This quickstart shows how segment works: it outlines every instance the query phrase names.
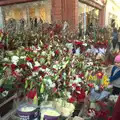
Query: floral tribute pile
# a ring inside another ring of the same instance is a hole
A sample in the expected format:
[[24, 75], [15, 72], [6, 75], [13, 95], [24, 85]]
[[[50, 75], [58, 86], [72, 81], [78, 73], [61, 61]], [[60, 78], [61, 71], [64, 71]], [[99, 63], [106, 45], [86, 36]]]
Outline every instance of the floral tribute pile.
[[[109, 84], [108, 76], [104, 72], [103, 74], [103, 70], [106, 66], [105, 60], [106, 62], [105, 54], [107, 49], [108, 41], [102, 42], [99, 41], [95, 42], [89, 39], [85, 40], [78, 40], [76, 36], [76, 39], [73, 34], [69, 34], [65, 36], [62, 35], [62, 33], [56, 34], [51, 30], [46, 31], [48, 32], [44, 31], [39, 34], [37, 33], [32, 36], [23, 36], [25, 38], [31, 38], [32, 40], [28, 42], [33, 44], [28, 45], [22, 44], [16, 49], [10, 49], [11, 46], [7, 47], [9, 43], [1, 41], [0, 45], [0, 49], [4, 47], [5, 51], [4, 56], [0, 64], [0, 98], [5, 96], [6, 92], [6, 96], [13, 87], [18, 92], [21, 90], [28, 100], [32, 100], [36, 104], [40, 105], [44, 101], [55, 101], [57, 108], [61, 110], [60, 113], [64, 116], [69, 116], [73, 112], [75, 108], [71, 106], [71, 110], [67, 109], [69, 103], [72, 105], [78, 104], [85, 101], [86, 96], [88, 96], [94, 88], [94, 92], [100, 93], [106, 89]], [[95, 110], [93, 107], [89, 107], [87, 113], [88, 117], [99, 117], [101, 116], [105, 118], [108, 111]], [[96, 101], [99, 106], [105, 107], [105, 105], [100, 103], [98, 98], [90, 101], [91, 103]], [[18, 45], [17, 41], [13, 40], [14, 45]], [[70, 112], [65, 113], [68, 115], [64, 115], [65, 110]], [[6, 39], [12, 39], [10, 38], [8, 34]], [[102, 96], [100, 94], [99, 98]], [[62, 106], [64, 102], [64, 107]], [[21, 36], [17, 37], [20, 38]], [[15, 46], [12, 47], [16, 48]]]

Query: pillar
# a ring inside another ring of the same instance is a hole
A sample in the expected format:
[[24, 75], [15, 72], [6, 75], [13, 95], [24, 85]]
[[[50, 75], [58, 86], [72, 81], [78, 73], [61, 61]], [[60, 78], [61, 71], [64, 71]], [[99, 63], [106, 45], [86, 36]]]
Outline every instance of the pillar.
[[77, 27], [78, 23], [78, 0], [62, 0], [62, 14], [63, 18], [62, 19], [63, 21], [67, 21], [69, 24], [71, 28], [71, 29], [75, 29]]
[[101, 27], [105, 27], [105, 17], [106, 13], [105, 15], [106, 11], [106, 7], [105, 7], [99, 11], [99, 26]]
[[52, 6], [52, 10], [51, 12], [52, 16], [51, 14], [52, 19], [51, 17], [52, 21], [53, 22], [58, 21], [62, 21], [62, 5], [61, 0], [52, 0], [52, 4], [51, 2]]

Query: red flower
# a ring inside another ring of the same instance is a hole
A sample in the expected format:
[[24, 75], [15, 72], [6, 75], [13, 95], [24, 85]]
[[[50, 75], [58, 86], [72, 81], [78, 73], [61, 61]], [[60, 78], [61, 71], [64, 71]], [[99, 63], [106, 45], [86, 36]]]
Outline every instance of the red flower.
[[15, 64], [11, 64], [11, 68], [13, 72], [14, 71], [16, 67], [16, 65]]
[[52, 38], [54, 36], [54, 32], [52, 31], [50, 31], [50, 37]]
[[77, 100], [73, 97], [72, 97], [68, 99], [68, 102], [73, 103]]
[[39, 67], [38, 66], [34, 66], [33, 69], [33, 71], [39, 71]]
[[81, 89], [81, 93], [79, 95], [78, 93], [77, 100], [79, 102], [84, 101], [85, 97], [85, 93], [83, 89]]
[[108, 120], [112, 120], [112, 117], [109, 117]]
[[30, 48], [24, 48], [25, 51], [31, 52], [34, 51]]
[[31, 62], [33, 62], [33, 59], [29, 57], [28, 58], [27, 56], [26, 61]]
[[72, 87], [75, 87], [76, 89], [77, 85], [75, 82], [73, 85], [72, 83]]
[[4, 89], [0, 87], [0, 92], [1, 94], [4, 90]]
[[80, 73], [82, 74], [79, 74], [79, 78], [82, 78], [80, 79], [84, 78], [84, 73]]
[[46, 69], [48, 67], [44, 65], [40, 66], [43, 68], [41, 69]]
[[76, 89], [76, 91], [81, 91], [81, 87], [77, 86]]
[[48, 48], [48, 44], [45, 44], [44, 47], [46, 50]]
[[37, 94], [36, 90], [31, 90], [27, 95], [28, 98], [33, 99], [34, 99], [35, 95]]
[[84, 42], [78, 41], [73, 42], [76, 44], [74, 45], [78, 45], [81, 46], [83, 43]]
[[56, 93], [57, 92], [57, 88], [55, 86], [52, 91], [54, 92], [52, 93]]
[[97, 78], [100, 79], [102, 79], [103, 75], [103, 73], [102, 72], [98, 72], [97, 74]]
[[4, 46], [2, 42], [0, 42], [0, 49], [4, 48]]
[[94, 86], [94, 84], [91, 83], [87, 85], [90, 87], [91, 88], [95, 87]]
[[28, 66], [25, 64], [20, 64], [20, 68], [26, 69], [25, 68]]
[[58, 55], [59, 54], [59, 50], [56, 50], [55, 53], [56, 54]]

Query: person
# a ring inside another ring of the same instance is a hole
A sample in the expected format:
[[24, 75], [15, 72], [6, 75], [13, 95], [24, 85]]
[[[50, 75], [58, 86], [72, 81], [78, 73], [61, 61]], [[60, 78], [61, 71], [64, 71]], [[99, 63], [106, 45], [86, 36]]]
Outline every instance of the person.
[[113, 66], [110, 77], [109, 77], [111, 85], [113, 86], [113, 89], [112, 94], [115, 95], [119, 95], [120, 91], [120, 54], [116, 56], [114, 60], [115, 65]]
[[119, 52], [120, 50], [120, 27], [118, 30], [118, 40]]
[[111, 120], [120, 120], [120, 96], [119, 96], [113, 110], [112, 116]]
[[114, 28], [113, 31], [112, 35], [113, 39], [112, 38], [113, 49], [115, 49], [118, 41], [118, 35], [117, 28]]

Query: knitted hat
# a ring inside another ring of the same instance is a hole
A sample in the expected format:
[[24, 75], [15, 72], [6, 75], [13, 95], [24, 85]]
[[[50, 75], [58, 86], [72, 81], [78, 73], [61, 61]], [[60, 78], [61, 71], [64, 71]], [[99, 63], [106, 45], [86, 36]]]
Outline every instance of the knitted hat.
[[114, 62], [120, 63], [120, 55], [117, 55], [114, 60]]

